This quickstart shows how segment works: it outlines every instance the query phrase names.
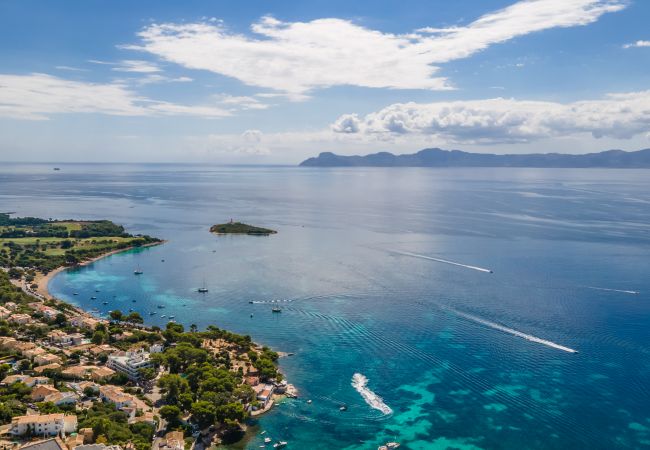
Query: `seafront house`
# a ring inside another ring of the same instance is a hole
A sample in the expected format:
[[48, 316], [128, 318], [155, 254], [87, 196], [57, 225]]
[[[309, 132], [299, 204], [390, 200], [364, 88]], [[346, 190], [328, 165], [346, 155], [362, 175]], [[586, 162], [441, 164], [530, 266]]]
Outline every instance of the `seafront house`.
[[77, 430], [77, 415], [65, 415], [62, 413], [54, 413], [56, 414], [18, 416], [13, 418], [10, 427], [10, 433], [15, 436], [22, 436], [29, 432], [32, 436], [42, 436], [46, 435], [53, 436], [72, 433]]
[[107, 362], [107, 366], [117, 372], [123, 373], [132, 381], [137, 381], [140, 379], [140, 375], [139, 371], [142, 369], [153, 367], [153, 364], [150, 360], [148, 352], [141, 350], [142, 351], [128, 352], [123, 355], [109, 355]]

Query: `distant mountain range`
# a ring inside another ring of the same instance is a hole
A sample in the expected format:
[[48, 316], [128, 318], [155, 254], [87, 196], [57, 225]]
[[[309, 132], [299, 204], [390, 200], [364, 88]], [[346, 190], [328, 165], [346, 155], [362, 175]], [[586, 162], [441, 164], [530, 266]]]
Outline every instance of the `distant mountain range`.
[[547, 168], [650, 168], [650, 149], [628, 152], [620, 150], [610, 150], [597, 153], [581, 154], [561, 154], [557, 153], [535, 154], [510, 154], [500, 155], [494, 154], [472, 153], [456, 150], [449, 151], [436, 148], [422, 150], [416, 153], [396, 155], [388, 152], [382, 152], [361, 156], [343, 156], [328, 152], [321, 153], [300, 163], [303, 167], [524, 167]]

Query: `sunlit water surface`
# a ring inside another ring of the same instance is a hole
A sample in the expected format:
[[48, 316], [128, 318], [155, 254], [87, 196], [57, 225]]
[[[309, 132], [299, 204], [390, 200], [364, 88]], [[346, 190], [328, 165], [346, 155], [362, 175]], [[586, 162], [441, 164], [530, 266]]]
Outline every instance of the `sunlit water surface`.
[[[48, 165], [3, 165], [0, 169], [0, 209], [40, 217], [109, 219], [125, 225], [130, 232], [151, 234], [169, 241], [163, 246], [111, 256], [84, 268], [61, 273], [50, 284], [51, 293], [88, 309], [139, 311], [149, 323], [163, 326], [170, 315], [185, 326], [214, 324], [252, 337], [276, 349], [296, 354], [281, 360], [282, 370], [301, 392], [299, 400], [287, 400], [257, 422], [254, 439], [233, 448], [258, 448], [264, 435], [288, 441], [290, 449], [373, 449], [387, 441], [399, 441], [405, 449], [497, 449], [638, 448], [650, 446], [650, 174], [642, 170], [439, 169], [325, 169], [143, 165], [62, 165], [58, 173]], [[277, 235], [262, 237], [210, 235], [209, 226], [232, 218], [279, 230]], [[367, 379], [367, 384], [351, 382], [357, 372]], [[195, 292], [205, 279], [208, 294]], [[280, 314], [270, 312], [276, 303], [283, 307]], [[132, 275], [138, 265], [145, 274]], [[578, 350], [573, 354], [556, 346]]]

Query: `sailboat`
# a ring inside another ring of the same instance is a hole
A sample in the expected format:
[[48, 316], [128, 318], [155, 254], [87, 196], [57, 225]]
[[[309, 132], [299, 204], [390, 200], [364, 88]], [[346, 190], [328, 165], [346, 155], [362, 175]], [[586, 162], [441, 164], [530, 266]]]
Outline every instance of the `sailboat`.
[[134, 275], [139, 275], [143, 274], [143, 272], [139, 266], [134, 270]]
[[208, 289], [205, 284], [205, 280], [203, 280], [203, 284], [202, 287], [198, 288], [197, 292], [198, 291], [200, 293], [207, 293], [208, 291]]

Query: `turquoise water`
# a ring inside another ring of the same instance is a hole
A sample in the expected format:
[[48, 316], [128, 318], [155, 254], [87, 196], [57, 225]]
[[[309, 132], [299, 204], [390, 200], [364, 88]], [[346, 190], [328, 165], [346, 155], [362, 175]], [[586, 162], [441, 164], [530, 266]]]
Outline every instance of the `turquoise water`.
[[[0, 168], [1, 210], [48, 217], [110, 218], [134, 232], [148, 233], [169, 240], [165, 245], [111, 256], [86, 267], [60, 274], [49, 284], [53, 294], [86, 308], [138, 310], [150, 324], [164, 325], [163, 313], [188, 326], [213, 324], [242, 333], [282, 351], [296, 353], [281, 360], [282, 369], [301, 392], [301, 398], [284, 402], [257, 422], [256, 436], [245, 448], [259, 448], [262, 430], [275, 439], [288, 440], [290, 449], [372, 449], [389, 440], [400, 441], [404, 449], [641, 448], [650, 446], [650, 178], [648, 171], [493, 169], [320, 169], [143, 165], [67, 165], [54, 174], [49, 166], [11, 165]], [[271, 237], [212, 236], [208, 226], [234, 218], [280, 231]], [[355, 372], [367, 377], [370, 403], [351, 384]], [[488, 272], [428, 259], [435, 258], [494, 271]], [[384, 415], [381, 402], [371, 406], [374, 392], [392, 412]], [[210, 293], [196, 293], [204, 278]], [[283, 309], [281, 315], [270, 312], [278, 301]], [[547, 342], [579, 351], [571, 354]], [[138, 265], [145, 274], [132, 275]]]

